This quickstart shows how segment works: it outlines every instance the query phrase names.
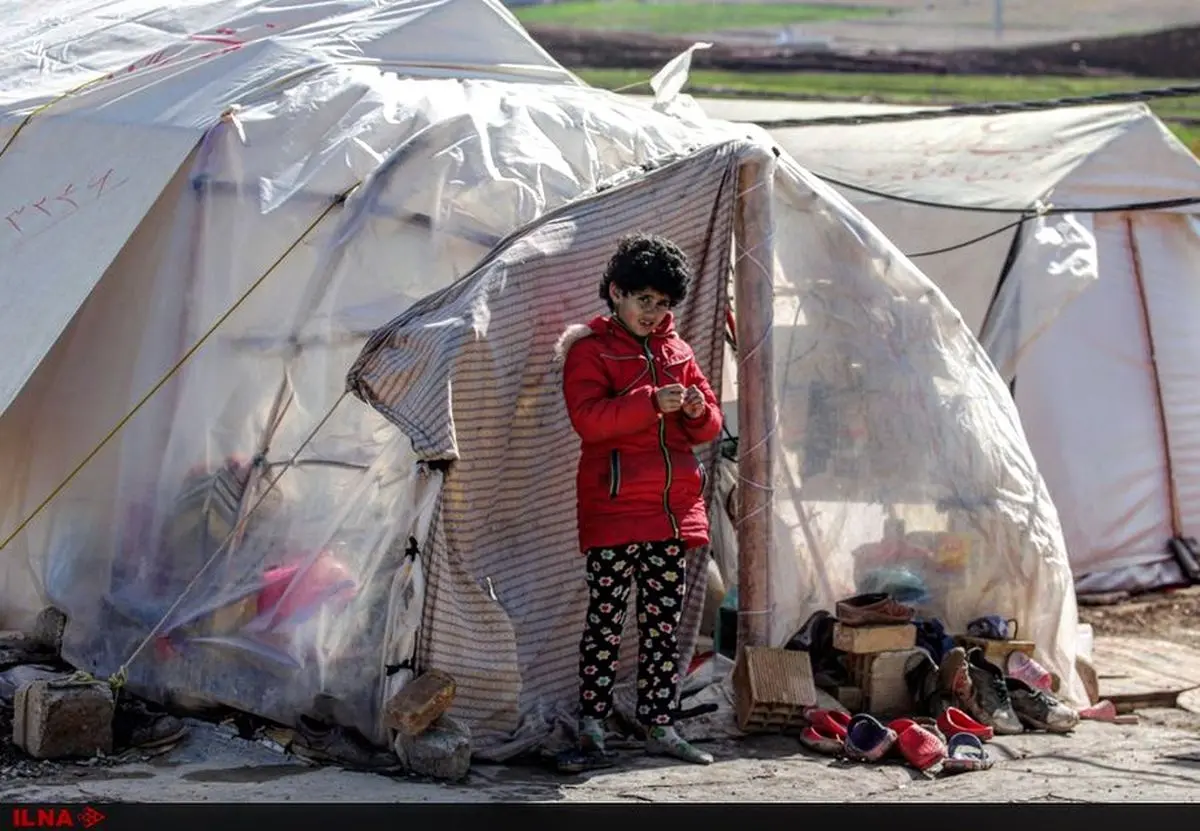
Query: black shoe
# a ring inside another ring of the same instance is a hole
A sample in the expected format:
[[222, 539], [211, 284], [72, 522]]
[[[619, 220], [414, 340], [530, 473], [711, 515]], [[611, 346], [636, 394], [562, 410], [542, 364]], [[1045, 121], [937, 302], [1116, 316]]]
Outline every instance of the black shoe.
[[119, 748], [152, 749], [166, 747], [182, 740], [188, 734], [188, 728], [180, 719], [138, 699], [123, 696], [118, 700], [113, 723], [114, 744]]
[[340, 726], [329, 726], [303, 716], [299, 718], [296, 736], [291, 746], [292, 752], [298, 757], [313, 762], [337, 765], [358, 770], [382, 773], [400, 771], [401, 767], [394, 753], [375, 748], [355, 732]]
[[595, 751], [572, 748], [561, 752], [556, 757], [556, 768], [561, 773], [576, 774], [588, 771], [614, 767], [616, 759], [616, 753], [609, 751]]
[[1023, 733], [1024, 727], [1014, 711], [1003, 671], [985, 658], [981, 649], [974, 648], [967, 652], [967, 668], [973, 691], [967, 712], [980, 722], [992, 727], [997, 734], [1009, 735]]

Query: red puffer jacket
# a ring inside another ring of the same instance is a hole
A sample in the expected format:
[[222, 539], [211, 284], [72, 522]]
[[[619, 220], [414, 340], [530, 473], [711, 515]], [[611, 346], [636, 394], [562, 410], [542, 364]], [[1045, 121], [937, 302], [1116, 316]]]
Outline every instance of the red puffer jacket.
[[[695, 360], [692, 349], [675, 333], [673, 317], [669, 313], [657, 330], [643, 342], [610, 317], [597, 317], [589, 325], [570, 327], [559, 342], [559, 356], [565, 355], [563, 382], [567, 411], [582, 444], [577, 476], [578, 525], [581, 550], [632, 543], [682, 539], [688, 548], [709, 543], [709, 524], [703, 497], [705, 473], [692, 448], [716, 440], [723, 424], [719, 402]], [[703, 415], [692, 420], [680, 412], [660, 414], [655, 397], [657, 388], [675, 383], [700, 388], [707, 406]]]

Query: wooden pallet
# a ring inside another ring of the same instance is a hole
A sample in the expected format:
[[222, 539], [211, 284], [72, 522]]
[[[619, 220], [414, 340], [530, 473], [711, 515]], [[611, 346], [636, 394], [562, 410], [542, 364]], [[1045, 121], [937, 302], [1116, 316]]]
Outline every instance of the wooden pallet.
[[1200, 687], [1200, 649], [1162, 640], [1117, 636], [1099, 636], [1094, 639], [1093, 662], [1097, 672], [1100, 698], [1112, 701], [1120, 713], [1128, 713], [1140, 708], [1153, 707], [1176, 707], [1183, 692]]

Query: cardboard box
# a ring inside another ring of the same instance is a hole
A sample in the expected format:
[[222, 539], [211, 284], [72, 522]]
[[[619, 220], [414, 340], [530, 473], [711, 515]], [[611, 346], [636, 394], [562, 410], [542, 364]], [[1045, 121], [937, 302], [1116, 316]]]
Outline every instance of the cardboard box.
[[852, 714], [857, 714], [864, 711], [864, 703], [865, 699], [863, 691], [860, 687], [854, 686], [841, 686], [836, 688], [836, 700]]

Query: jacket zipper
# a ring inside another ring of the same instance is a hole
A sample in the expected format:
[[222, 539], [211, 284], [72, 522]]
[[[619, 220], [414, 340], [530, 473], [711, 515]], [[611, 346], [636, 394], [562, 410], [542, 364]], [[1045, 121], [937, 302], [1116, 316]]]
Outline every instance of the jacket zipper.
[[[658, 422], [658, 434], [660, 449], [663, 455], [666, 469], [666, 482], [663, 494], [663, 507], [671, 524], [674, 539], [678, 539], [680, 535], [679, 527], [670, 508], [669, 497], [672, 482], [673, 474], [669, 451], [665, 438], [665, 417], [661, 413]], [[643, 348], [651, 375], [652, 382], [657, 389], [658, 383], [658, 375], [655, 365], [653, 353], [650, 348], [650, 341], [647, 337], [643, 342]]]
[[610, 452], [610, 499], [615, 500], [619, 494], [620, 486], [620, 462], [619, 451], [615, 449]]

